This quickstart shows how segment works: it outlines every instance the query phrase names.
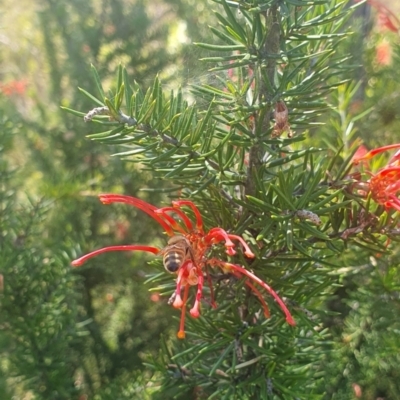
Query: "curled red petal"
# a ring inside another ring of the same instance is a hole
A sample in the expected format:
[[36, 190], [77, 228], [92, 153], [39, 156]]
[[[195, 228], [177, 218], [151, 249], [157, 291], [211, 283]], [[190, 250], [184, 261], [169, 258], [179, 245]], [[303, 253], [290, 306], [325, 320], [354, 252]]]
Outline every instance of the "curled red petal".
[[191, 208], [195, 215], [196, 219], [196, 226], [197, 230], [201, 233], [203, 233], [203, 222], [202, 217], [199, 210], [195, 204], [191, 201], [187, 200], [177, 200], [172, 202], [173, 206], [174, 207], [179, 208], [182, 206], [187, 206]]
[[352, 158], [351, 162], [356, 165], [360, 162], [362, 161], [366, 164], [366, 160], [362, 160], [364, 156], [368, 153], [368, 150], [366, 146], [362, 144], [357, 148], [357, 149]]
[[[185, 234], [192, 231], [193, 230], [193, 226], [190, 220], [182, 210], [171, 207], [164, 207], [159, 209], [155, 210], [155, 213], [163, 215], [171, 224], [175, 230], [181, 232], [179, 233]], [[185, 224], [186, 230], [182, 228], [182, 226], [173, 218], [166, 213], [170, 211], [171, 211], [177, 214]]]
[[199, 304], [196, 302], [191, 310], [189, 311], [191, 316], [194, 318], [198, 318], [200, 317]]
[[400, 150], [398, 150], [392, 157], [389, 161], [388, 165], [397, 165], [398, 167], [398, 163], [400, 159]]
[[396, 176], [396, 178], [400, 177], [400, 166], [387, 166], [389, 167], [385, 167], [379, 171], [374, 175], [374, 179], [379, 179], [379, 177], [385, 177], [388, 175], [392, 175], [394, 179]]
[[178, 276], [176, 281], [175, 298], [173, 305], [174, 308], [181, 308], [183, 304], [183, 302], [181, 296], [181, 287], [184, 275], [186, 271], [184, 270], [186, 269], [181, 267], [178, 272]]
[[353, 162], [356, 166], [359, 162], [370, 159], [376, 155], [389, 150], [396, 149], [400, 148], [400, 143], [396, 144], [394, 144], [388, 145], [373, 149], [368, 152], [361, 157], [359, 158], [354, 157]]
[[215, 227], [210, 230], [207, 234], [205, 238], [206, 243], [217, 243], [221, 241], [225, 241], [225, 246], [227, 250], [226, 251], [228, 255], [232, 255], [236, 253], [233, 249], [235, 245], [231, 240], [227, 232], [223, 229], [219, 227]]
[[387, 196], [391, 199], [389, 200], [385, 203], [385, 207], [388, 208], [392, 208], [398, 211], [400, 211], [400, 201], [395, 195], [389, 194], [389, 196]]
[[232, 239], [237, 240], [240, 242], [244, 249], [245, 250], [244, 253], [248, 258], [254, 258], [255, 256], [253, 252], [251, 250], [248, 245], [241, 236], [230, 234], [228, 234], [229, 238]]
[[89, 253], [71, 262], [71, 265], [75, 267], [81, 266], [84, 263], [89, 259], [98, 255], [106, 252], [121, 251], [145, 251], [150, 252], [157, 255], [160, 251], [160, 249], [156, 247], [140, 245], [118, 245], [116, 246], [112, 246], [99, 249]]
[[177, 294], [173, 303], [173, 307], [178, 309], [182, 307], [183, 306], [183, 302], [181, 297], [180, 294]]
[[226, 250], [226, 254], [228, 254], [230, 256], [234, 256], [236, 253], [236, 251], [231, 247], [227, 247]]

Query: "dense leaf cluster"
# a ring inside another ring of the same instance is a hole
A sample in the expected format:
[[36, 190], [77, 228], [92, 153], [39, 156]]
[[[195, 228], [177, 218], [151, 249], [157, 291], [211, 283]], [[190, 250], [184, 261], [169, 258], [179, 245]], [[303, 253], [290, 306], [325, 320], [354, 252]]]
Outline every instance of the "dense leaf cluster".
[[[83, 91], [98, 107], [86, 112], [69, 111], [107, 129], [88, 136], [94, 141], [121, 146], [117, 156], [140, 164], [144, 170], [151, 170], [154, 176], [170, 181], [182, 195], [189, 196], [202, 205], [207, 220], [248, 238], [256, 251], [256, 259], [250, 263], [241, 258], [232, 260], [250, 268], [284, 294], [290, 307], [295, 310], [298, 328], [281, 327], [282, 319], [277, 309], [269, 321], [257, 315], [258, 305], [244, 289], [243, 285], [225, 281], [226, 277], [216, 272], [218, 311], [203, 312], [204, 318], [189, 321], [190, 335], [188, 341], [169, 350], [166, 342], [161, 362], [154, 362], [155, 370], [169, 376], [163, 387], [171, 396], [196, 390], [212, 398], [236, 396], [250, 398], [257, 394], [282, 398], [310, 395], [317, 381], [304, 383], [305, 376], [314, 374], [313, 366], [321, 353], [318, 343], [326, 339], [316, 311], [332, 283], [333, 276], [339, 267], [334, 257], [342, 252], [352, 233], [362, 201], [351, 203], [355, 198], [348, 189], [351, 181], [346, 177], [352, 154], [341, 164], [337, 153], [330, 161], [321, 157], [323, 149], [304, 146], [304, 127], [310, 127], [317, 114], [327, 107], [325, 96], [343, 83], [344, 61], [347, 57], [334, 52], [344, 36], [343, 27], [349, 14], [342, 4], [323, 2], [278, 5], [268, 2], [251, 7], [245, 2], [234, 3], [222, 1], [217, 16], [220, 26], [211, 30], [223, 44], [198, 44], [203, 48], [221, 54], [204, 60], [212, 65], [213, 73], [220, 74], [216, 82], [193, 86], [193, 93], [206, 108], [184, 101], [181, 91], [165, 95], [157, 77], [147, 92], [142, 92], [138, 84], [131, 86], [125, 69], [119, 67], [115, 92], [105, 95], [98, 72], [93, 71], [99, 97]], [[288, 127], [281, 137], [273, 134], [277, 101], [284, 101], [288, 107], [289, 121], [295, 134]], [[150, 280], [159, 284], [158, 289], [168, 293], [168, 275], [160, 274]], [[378, 240], [375, 247], [383, 249]]]

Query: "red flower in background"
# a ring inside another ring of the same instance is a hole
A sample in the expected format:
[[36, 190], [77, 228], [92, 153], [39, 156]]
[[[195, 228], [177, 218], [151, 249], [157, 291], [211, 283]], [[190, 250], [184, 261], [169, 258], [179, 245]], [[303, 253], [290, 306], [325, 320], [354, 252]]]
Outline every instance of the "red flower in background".
[[5, 83], [0, 83], [0, 92], [7, 96], [18, 95], [22, 95], [25, 93], [27, 84], [25, 80], [15, 80]]
[[382, 29], [386, 29], [396, 33], [400, 30], [400, 22], [396, 15], [381, 1], [375, 0], [369, 0], [370, 4], [377, 9], [378, 13], [378, 25]]
[[[400, 21], [392, 11], [385, 5], [385, 1], [381, 0], [367, 0], [367, 3], [376, 9], [378, 14], [378, 24], [381, 28], [390, 30], [397, 33], [400, 29]], [[356, 2], [360, 2], [362, 0], [356, 0]]]
[[[400, 212], [400, 201], [397, 194], [400, 192], [400, 150], [398, 150], [383, 168], [379, 169], [376, 173], [366, 172], [372, 177], [366, 182], [364, 182], [357, 186], [367, 192], [371, 193], [371, 197], [379, 204], [383, 205], [387, 209], [394, 209]], [[378, 154], [390, 150], [400, 148], [400, 144], [393, 144], [374, 149], [357, 157], [353, 157], [353, 164], [356, 165], [366, 162]]]
[[[271, 294], [280, 306], [285, 314], [287, 322], [291, 325], [296, 325], [286, 306], [274, 290], [262, 280], [241, 266], [214, 258], [206, 258], [210, 249], [213, 244], [224, 243], [226, 253], [231, 256], [235, 254], [235, 241], [240, 243], [245, 255], [249, 258], [254, 258], [254, 255], [242, 237], [228, 233], [220, 227], [214, 227], [205, 233], [201, 214], [193, 202], [186, 200], [173, 201], [171, 207], [158, 208], [139, 199], [123, 195], [109, 194], [101, 194], [100, 199], [105, 205], [117, 202], [133, 205], [148, 214], [160, 224], [170, 238], [166, 247], [162, 249], [153, 246], [135, 245], [126, 245], [106, 247], [90, 253], [72, 262], [72, 266], [80, 266], [90, 258], [102, 253], [113, 251], [144, 251], [163, 256], [164, 266], [168, 272], [177, 274], [176, 289], [169, 302], [176, 308], [182, 308], [180, 326], [177, 336], [181, 339], [185, 338], [184, 324], [186, 309], [186, 304], [189, 294], [189, 286], [197, 286], [194, 305], [190, 310], [191, 316], [195, 318], [200, 317], [200, 306], [205, 278], [210, 288], [211, 298], [211, 305], [215, 308], [211, 278], [208, 273], [207, 266], [218, 267], [225, 273], [231, 274], [238, 278], [247, 277], [245, 284], [258, 298], [263, 308], [265, 317], [270, 317], [269, 309], [261, 293], [255, 285], [259, 285]], [[190, 208], [195, 217], [194, 223], [182, 209], [182, 207]], [[183, 288], [183, 298], [180, 296]]]
[[382, 66], [386, 66], [391, 65], [392, 61], [392, 49], [391, 45], [388, 41], [384, 40], [376, 46], [376, 62]]
[[359, 146], [354, 155], [351, 162], [356, 165], [357, 165], [360, 163], [367, 165], [368, 161], [369, 160], [364, 160], [364, 157], [369, 153], [367, 147], [363, 144]]

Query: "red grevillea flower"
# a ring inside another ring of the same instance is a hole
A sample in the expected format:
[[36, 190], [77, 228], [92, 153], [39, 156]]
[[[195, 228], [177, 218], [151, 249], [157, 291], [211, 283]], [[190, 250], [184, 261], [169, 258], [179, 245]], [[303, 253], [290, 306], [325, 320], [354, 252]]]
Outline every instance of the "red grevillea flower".
[[0, 92], [7, 96], [18, 95], [22, 95], [26, 92], [27, 82], [24, 80], [15, 80], [4, 83], [0, 82]]
[[[398, 150], [384, 167], [380, 169], [375, 173], [367, 172], [371, 177], [367, 182], [363, 182], [364, 185], [358, 185], [357, 187], [371, 193], [371, 197], [379, 204], [383, 205], [387, 209], [394, 209], [400, 212], [400, 201], [397, 194], [400, 192], [400, 150]], [[400, 148], [400, 144], [393, 144], [374, 149], [359, 157], [353, 158], [353, 164], [358, 165], [359, 163], [367, 161], [376, 155], [389, 150]]]
[[[378, 14], [378, 25], [383, 28], [397, 33], [400, 29], [400, 21], [392, 11], [385, 5], [386, 1], [384, 0], [367, 0], [367, 3], [376, 9]], [[356, 2], [361, 2], [361, 0], [356, 0]]]
[[[200, 317], [200, 303], [205, 279], [210, 288], [212, 308], [217, 308], [214, 301], [211, 278], [207, 271], [207, 266], [221, 268], [225, 273], [229, 273], [238, 278], [246, 278], [245, 283], [259, 300], [263, 308], [265, 317], [270, 317], [269, 309], [261, 293], [256, 286], [256, 284], [271, 294], [280, 306], [286, 316], [286, 320], [291, 326], [296, 324], [285, 304], [273, 289], [263, 281], [252, 273], [241, 266], [214, 258], [207, 258], [207, 254], [213, 244], [224, 243], [226, 253], [231, 256], [236, 254], [235, 242], [239, 242], [247, 258], [254, 258], [254, 254], [242, 237], [228, 233], [220, 227], [214, 227], [205, 233], [201, 213], [192, 201], [184, 200], [173, 201], [171, 207], [158, 208], [137, 198], [115, 194], [100, 194], [100, 199], [104, 204], [117, 203], [124, 203], [132, 205], [140, 209], [149, 215], [159, 223], [170, 238], [166, 247], [162, 249], [153, 246], [137, 245], [125, 245], [106, 247], [87, 254], [73, 261], [72, 265], [76, 267], [81, 265], [89, 259], [103, 253], [113, 251], [144, 251], [163, 256], [164, 265], [167, 271], [177, 275], [175, 291], [170, 300], [174, 307], [181, 309], [180, 327], [177, 336], [181, 339], [185, 338], [184, 324], [187, 300], [190, 286], [197, 286], [194, 304], [190, 311], [190, 315], [195, 318]], [[194, 222], [181, 208], [190, 208], [194, 215]]]
[[380, 0], [369, 0], [368, 2], [374, 7], [378, 10], [378, 24], [381, 28], [389, 30], [396, 33], [400, 30], [400, 22], [396, 15], [385, 5], [385, 1]]

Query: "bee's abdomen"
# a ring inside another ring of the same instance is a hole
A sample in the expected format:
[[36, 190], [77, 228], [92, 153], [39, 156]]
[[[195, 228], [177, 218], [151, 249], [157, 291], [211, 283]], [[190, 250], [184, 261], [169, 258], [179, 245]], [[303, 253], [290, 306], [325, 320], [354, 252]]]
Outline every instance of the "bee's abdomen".
[[176, 251], [170, 251], [165, 254], [163, 258], [163, 263], [166, 270], [172, 273], [177, 271], [182, 264], [184, 260], [184, 256], [180, 253]]

